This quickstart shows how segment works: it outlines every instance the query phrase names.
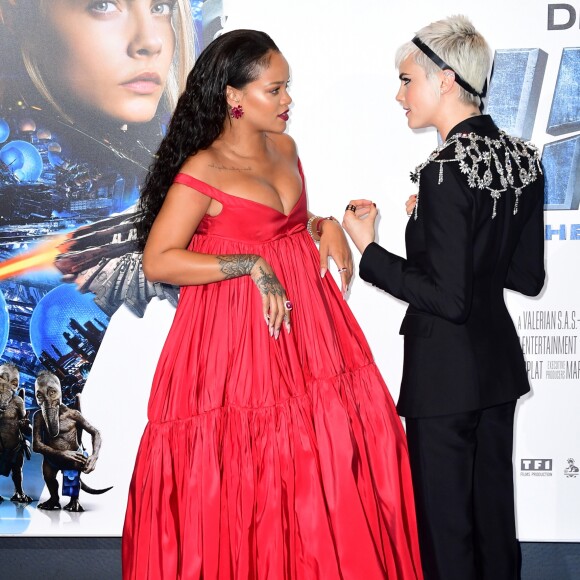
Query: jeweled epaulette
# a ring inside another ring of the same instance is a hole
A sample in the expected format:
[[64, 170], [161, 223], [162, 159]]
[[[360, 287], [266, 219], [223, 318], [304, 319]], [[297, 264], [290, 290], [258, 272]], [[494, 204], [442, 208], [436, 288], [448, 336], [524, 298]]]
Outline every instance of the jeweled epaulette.
[[[431, 163], [439, 163], [438, 185], [443, 182], [443, 164], [448, 163], [458, 163], [460, 172], [467, 176], [468, 187], [489, 191], [493, 202], [492, 219], [496, 217], [497, 200], [501, 198], [501, 194], [510, 188], [514, 189], [515, 199], [513, 214], [517, 214], [520, 194], [524, 188], [535, 181], [542, 172], [538, 149], [532, 145], [518, 138], [511, 136], [500, 130], [499, 137], [494, 139], [471, 132], [454, 134], [429, 155], [427, 160], [415, 168], [410, 176], [412, 183], [418, 183], [421, 171]], [[418, 215], [419, 193], [414, 210], [414, 220]]]

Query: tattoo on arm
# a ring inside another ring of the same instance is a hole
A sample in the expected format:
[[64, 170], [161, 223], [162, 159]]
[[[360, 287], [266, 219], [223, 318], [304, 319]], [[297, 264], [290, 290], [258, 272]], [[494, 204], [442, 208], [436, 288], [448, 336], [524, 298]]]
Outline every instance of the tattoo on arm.
[[249, 275], [252, 268], [260, 257], [259, 255], [245, 254], [240, 254], [236, 255], [221, 255], [217, 256], [221, 272], [222, 272], [226, 275], [225, 279], [229, 279], [246, 275]]
[[259, 265], [259, 270], [260, 272], [254, 280], [259, 290], [262, 295], [272, 294], [282, 296], [284, 295], [284, 290], [279, 281], [274, 273], [268, 274], [270, 273], [265, 272], [263, 268]]

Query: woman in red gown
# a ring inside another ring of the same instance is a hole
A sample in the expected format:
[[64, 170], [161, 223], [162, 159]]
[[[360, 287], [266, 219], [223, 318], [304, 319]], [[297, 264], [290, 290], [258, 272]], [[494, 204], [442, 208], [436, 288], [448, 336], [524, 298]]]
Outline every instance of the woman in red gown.
[[284, 133], [289, 111], [288, 64], [271, 39], [262, 32], [239, 30], [222, 35], [201, 54], [190, 76], [146, 183], [141, 200], [140, 240], [146, 243], [142, 262], [148, 279], [181, 285], [179, 306], [156, 371], [148, 411], [149, 422], [142, 439], [132, 480], [123, 537], [123, 579], [263, 578], [332, 579], [421, 579], [412, 489], [404, 430], [363, 335], [332, 277], [326, 276], [313, 238], [321, 241], [321, 254], [330, 253], [341, 271], [344, 291], [352, 273], [351, 258], [340, 226], [333, 221], [308, 214], [304, 178], [293, 140]]

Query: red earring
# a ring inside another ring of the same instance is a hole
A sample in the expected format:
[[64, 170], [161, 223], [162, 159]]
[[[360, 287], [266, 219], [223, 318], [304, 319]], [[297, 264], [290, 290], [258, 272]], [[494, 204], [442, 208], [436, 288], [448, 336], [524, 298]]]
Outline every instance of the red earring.
[[230, 108], [230, 117], [234, 119], [239, 119], [243, 117], [244, 113], [243, 109], [241, 105], [238, 105]]

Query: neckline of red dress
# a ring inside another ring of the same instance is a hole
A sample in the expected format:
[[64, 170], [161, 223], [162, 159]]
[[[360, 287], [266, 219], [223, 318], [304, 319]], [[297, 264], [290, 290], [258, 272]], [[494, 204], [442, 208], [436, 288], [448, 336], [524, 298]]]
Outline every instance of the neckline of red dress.
[[228, 193], [206, 182], [186, 173], [180, 172], [177, 175], [185, 176], [186, 178], [202, 184], [218, 192], [234, 199], [248, 202], [270, 210], [288, 219], [299, 205], [305, 190], [304, 178], [303, 177], [302, 172], [299, 167], [300, 174], [302, 181], [302, 186], [300, 195], [295, 204], [287, 215], [284, 212], [260, 202], [251, 199], [245, 198]]

